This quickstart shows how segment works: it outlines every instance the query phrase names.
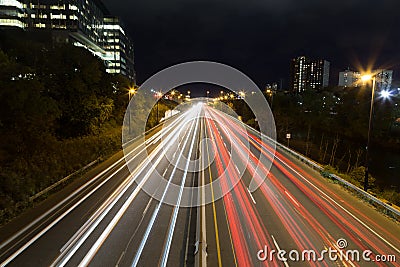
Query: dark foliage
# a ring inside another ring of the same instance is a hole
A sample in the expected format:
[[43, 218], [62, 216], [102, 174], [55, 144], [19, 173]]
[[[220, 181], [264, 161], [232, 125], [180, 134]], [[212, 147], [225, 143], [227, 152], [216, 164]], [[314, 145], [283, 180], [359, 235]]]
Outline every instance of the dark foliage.
[[29, 197], [63, 177], [99, 157], [108, 155], [121, 147], [121, 127], [126, 106], [128, 102], [127, 89], [131, 83], [125, 77], [106, 74], [103, 62], [86, 50], [63, 43], [52, 42], [51, 36], [39, 35], [35, 33], [6, 31], [0, 33], [0, 116], [0, 211], [11, 213], [15, 208], [16, 204], [26, 201]]

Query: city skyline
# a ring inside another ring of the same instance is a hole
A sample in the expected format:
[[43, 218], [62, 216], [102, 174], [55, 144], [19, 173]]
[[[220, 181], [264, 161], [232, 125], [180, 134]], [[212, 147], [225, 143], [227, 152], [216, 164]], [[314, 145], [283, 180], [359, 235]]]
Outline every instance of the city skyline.
[[134, 41], [138, 76], [138, 83], [142, 82], [163, 68], [182, 62], [196, 60], [207, 60], [219, 62], [234, 66], [248, 74], [261, 88], [267, 84], [284, 78], [284, 86], [289, 87], [289, 70], [290, 60], [297, 56], [304, 55], [314, 58], [323, 58], [331, 62], [331, 84], [337, 84], [338, 73], [349, 66], [357, 70], [368, 67], [374, 61], [373, 69], [383, 68], [398, 71], [400, 58], [396, 52], [400, 42], [397, 32], [397, 26], [400, 22], [395, 12], [400, 6], [399, 1], [362, 1], [358, 0], [333, 2], [323, 1], [264, 1], [260, 3], [256, 1], [245, 2], [240, 0], [232, 2], [222, 1], [195, 1], [187, 2], [175, 0], [167, 4], [160, 1], [128, 2], [121, 0], [104, 0], [105, 5], [124, 20]]
[[0, 0], [0, 196], [0, 266], [135, 266], [335, 266], [400, 266], [400, 62], [398, 29], [400, 0], [261, 0], [151, 0], [145, 1], [109, 0]]

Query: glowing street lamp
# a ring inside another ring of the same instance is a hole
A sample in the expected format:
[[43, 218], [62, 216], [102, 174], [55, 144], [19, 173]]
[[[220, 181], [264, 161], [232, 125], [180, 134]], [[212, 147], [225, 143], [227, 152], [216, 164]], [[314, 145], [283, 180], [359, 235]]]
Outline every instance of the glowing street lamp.
[[[128, 89], [128, 100], [129, 98], [128, 106], [131, 99], [137, 92], [137, 88], [138, 87], [134, 86]], [[130, 135], [131, 131], [131, 108], [127, 108], [129, 109], [128, 118], [128, 128], [129, 126], [128, 130]]]
[[159, 99], [163, 96], [162, 92], [157, 92], [155, 95], [156, 99], [157, 97], [156, 113], [156, 118], [158, 124], [159, 121]]
[[372, 90], [370, 108], [369, 121], [367, 138], [366, 155], [365, 162], [365, 168], [364, 187], [364, 191], [368, 191], [368, 186], [369, 166], [369, 153], [370, 139], [372, 124], [372, 119], [373, 109], [375, 94], [376, 80], [376, 76], [371, 74], [366, 74], [361, 77], [361, 81], [366, 82], [372, 80]]
[[370, 74], [366, 74], [362, 76], [361, 75], [361, 79], [364, 83], [365, 82], [369, 81], [375, 77], [374, 75]]
[[390, 91], [386, 90], [384, 90], [380, 92], [380, 96], [385, 99], [388, 99], [392, 96]]
[[271, 109], [272, 110], [273, 101], [273, 97], [274, 93], [271, 89], [267, 89], [266, 92], [270, 99], [270, 103]]
[[128, 92], [129, 102], [131, 100], [132, 96], [134, 96], [136, 94], [137, 90], [135, 87], [133, 87], [129, 89]]

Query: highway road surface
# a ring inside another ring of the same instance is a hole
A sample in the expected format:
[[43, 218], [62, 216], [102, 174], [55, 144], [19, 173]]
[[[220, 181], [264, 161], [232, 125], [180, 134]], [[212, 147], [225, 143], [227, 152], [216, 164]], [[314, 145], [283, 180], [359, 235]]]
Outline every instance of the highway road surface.
[[[264, 141], [258, 132], [242, 125], [239, 121], [203, 103], [196, 103], [188, 110], [176, 116], [160, 130], [147, 137], [146, 142], [131, 142], [125, 151], [126, 157], [110, 160], [107, 165], [73, 188], [67, 187], [33, 210], [0, 228], [0, 266], [7, 266], [362, 266], [400, 266], [400, 224], [387, 218], [334, 183], [328, 181], [302, 163]], [[252, 180], [262, 184], [254, 193], [248, 187]], [[210, 200], [208, 204], [189, 207], [192, 202]], [[185, 188], [200, 188], [187, 195]], [[259, 161], [261, 155], [271, 166]], [[221, 198], [221, 192], [228, 192]]]

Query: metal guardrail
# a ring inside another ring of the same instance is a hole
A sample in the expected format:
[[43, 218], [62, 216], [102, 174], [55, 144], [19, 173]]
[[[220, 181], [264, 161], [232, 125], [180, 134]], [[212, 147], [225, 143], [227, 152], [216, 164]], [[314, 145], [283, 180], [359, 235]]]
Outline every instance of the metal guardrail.
[[[330, 179], [334, 179], [343, 185], [344, 185], [357, 193], [367, 200], [371, 204], [377, 207], [382, 208], [386, 210], [385, 214], [395, 219], [400, 221], [400, 211], [396, 209], [365, 191], [351, 183], [338, 176], [334, 174], [329, 174]], [[319, 164], [315, 162], [301, 154], [275, 141], [270, 139], [272, 141], [278, 146], [285, 151], [298, 159], [314, 169], [319, 171], [323, 171], [323, 167]]]
[[69, 175], [65, 177], [53, 184], [43, 190], [32, 196], [29, 199], [30, 202], [34, 201], [34, 200], [43, 195], [47, 193], [56, 187], [63, 183], [67, 181], [71, 178], [79, 173], [84, 171], [89, 168], [101, 160], [98, 158], [82, 168]]

